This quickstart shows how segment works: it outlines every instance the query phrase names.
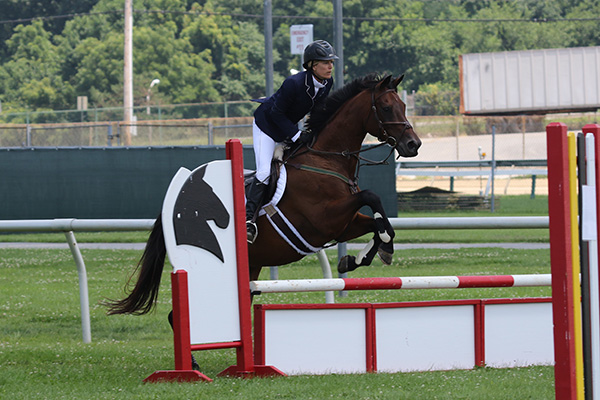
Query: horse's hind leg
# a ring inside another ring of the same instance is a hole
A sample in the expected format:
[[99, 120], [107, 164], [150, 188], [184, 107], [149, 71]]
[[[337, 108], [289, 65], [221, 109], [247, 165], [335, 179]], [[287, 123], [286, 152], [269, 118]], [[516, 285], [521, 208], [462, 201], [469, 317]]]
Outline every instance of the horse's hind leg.
[[[192, 368], [193, 370], [200, 371], [200, 367], [193, 354], [191, 354], [191, 358]], [[174, 329], [173, 318], [173, 312], [172, 309], [168, 315], [168, 320], [170, 325], [172, 329]]]

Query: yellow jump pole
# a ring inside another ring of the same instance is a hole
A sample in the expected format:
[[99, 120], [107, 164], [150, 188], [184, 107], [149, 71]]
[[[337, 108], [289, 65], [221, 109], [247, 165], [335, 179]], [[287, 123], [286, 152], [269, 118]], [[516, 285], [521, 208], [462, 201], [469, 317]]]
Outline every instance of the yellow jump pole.
[[577, 169], [577, 157], [576, 134], [569, 131], [568, 136], [569, 166], [569, 189], [570, 205], [572, 260], [573, 294], [573, 301], [575, 349], [576, 379], [577, 399], [584, 400], [584, 384], [583, 351], [582, 316], [581, 301], [580, 268], [579, 241], [578, 216]]

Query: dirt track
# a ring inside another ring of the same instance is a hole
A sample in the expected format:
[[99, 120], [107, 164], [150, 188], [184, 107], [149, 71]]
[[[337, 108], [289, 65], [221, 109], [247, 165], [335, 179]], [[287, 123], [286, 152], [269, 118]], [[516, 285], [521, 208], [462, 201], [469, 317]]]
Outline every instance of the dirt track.
[[[505, 176], [503, 176], [495, 179], [494, 192], [496, 196], [503, 195], [516, 195], [531, 194], [532, 188], [532, 181], [531, 177], [513, 177], [509, 179]], [[409, 192], [427, 186], [431, 186], [446, 190], [450, 190], [450, 179], [447, 177], [437, 177], [433, 178], [419, 177], [398, 177], [396, 181], [397, 192]], [[485, 193], [487, 182], [487, 177], [481, 179], [477, 178], [455, 178], [454, 183], [454, 191], [466, 194], [475, 195], [481, 192]], [[535, 190], [535, 195], [548, 195], [548, 186], [547, 177], [536, 177]], [[489, 189], [490, 194], [492, 189]]]

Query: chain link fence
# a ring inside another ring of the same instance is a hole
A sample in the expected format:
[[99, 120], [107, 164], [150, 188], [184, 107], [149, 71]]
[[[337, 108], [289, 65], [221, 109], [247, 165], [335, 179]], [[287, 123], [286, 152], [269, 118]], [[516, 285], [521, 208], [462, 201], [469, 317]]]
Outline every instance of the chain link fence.
[[132, 124], [125, 124], [121, 122], [57, 124], [32, 124], [0, 125], [0, 147], [8, 148], [21, 147], [92, 147], [115, 146], [174, 146], [213, 145], [224, 144], [228, 139], [238, 138], [245, 144], [252, 144], [252, 117], [242, 118], [183, 120], [140, 121]]
[[[190, 119], [158, 119], [158, 115], [150, 114], [150, 118], [143, 120], [139, 119], [129, 124], [117, 121], [0, 124], [0, 147], [47, 147], [150, 146], [175, 146], [221, 144], [231, 138], [239, 138], [246, 144], [252, 143], [251, 112], [244, 116]], [[572, 130], [578, 130], [587, 124], [600, 122], [599, 113], [568, 114], [493, 117], [453, 116], [408, 116], [424, 144], [414, 161], [445, 161], [489, 159], [491, 152], [491, 134], [494, 127], [496, 134], [496, 159], [545, 159], [545, 126], [551, 122], [564, 122]], [[375, 137], [367, 136], [367, 142], [375, 142]]]
[[[170, 114], [154, 108], [136, 110], [137, 121], [129, 124], [111, 121], [43, 123], [0, 123], [0, 148], [58, 147], [151, 146], [223, 145], [230, 138], [238, 138], [246, 145], [252, 144], [252, 110], [256, 105], [240, 104], [211, 104], [214, 110], [219, 109], [222, 116], [213, 118], [180, 118], [168, 119], [164, 117], [187, 114], [179, 106]], [[408, 115], [423, 144], [417, 157], [398, 161], [432, 162], [473, 161], [490, 160], [494, 150], [496, 160], [546, 160], [545, 126], [551, 122], [563, 122], [573, 131], [580, 130], [585, 124], [600, 123], [598, 112], [587, 113], [491, 117], [459, 116], [424, 116]], [[456, 168], [457, 176], [450, 176], [447, 172], [440, 174], [440, 166], [429, 175], [399, 175], [397, 181], [398, 191], [410, 191], [426, 186], [434, 186], [468, 193], [481, 194], [487, 192], [489, 171], [479, 167], [480, 174], [469, 175], [468, 168]], [[544, 176], [538, 175], [536, 184], [534, 176], [520, 176], [500, 173], [497, 178], [504, 194], [545, 194], [547, 183]], [[122, 119], [122, 109], [113, 112], [115, 119]], [[373, 143], [377, 140], [368, 134], [366, 143]], [[495, 145], [492, 149], [492, 129], [495, 129]], [[237, 116], [222, 117], [224, 114], [244, 114]], [[110, 116], [110, 110], [105, 110], [103, 116]]]

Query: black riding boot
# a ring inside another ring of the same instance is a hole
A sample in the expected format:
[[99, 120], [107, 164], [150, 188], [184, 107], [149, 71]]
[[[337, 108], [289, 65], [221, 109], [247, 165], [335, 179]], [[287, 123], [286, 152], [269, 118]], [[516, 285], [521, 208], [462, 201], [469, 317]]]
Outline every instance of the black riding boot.
[[252, 244], [255, 240], [258, 234], [257, 227], [255, 223], [258, 209], [260, 208], [267, 185], [262, 183], [255, 177], [250, 185], [246, 194], [246, 216], [247, 238], [248, 243]]

